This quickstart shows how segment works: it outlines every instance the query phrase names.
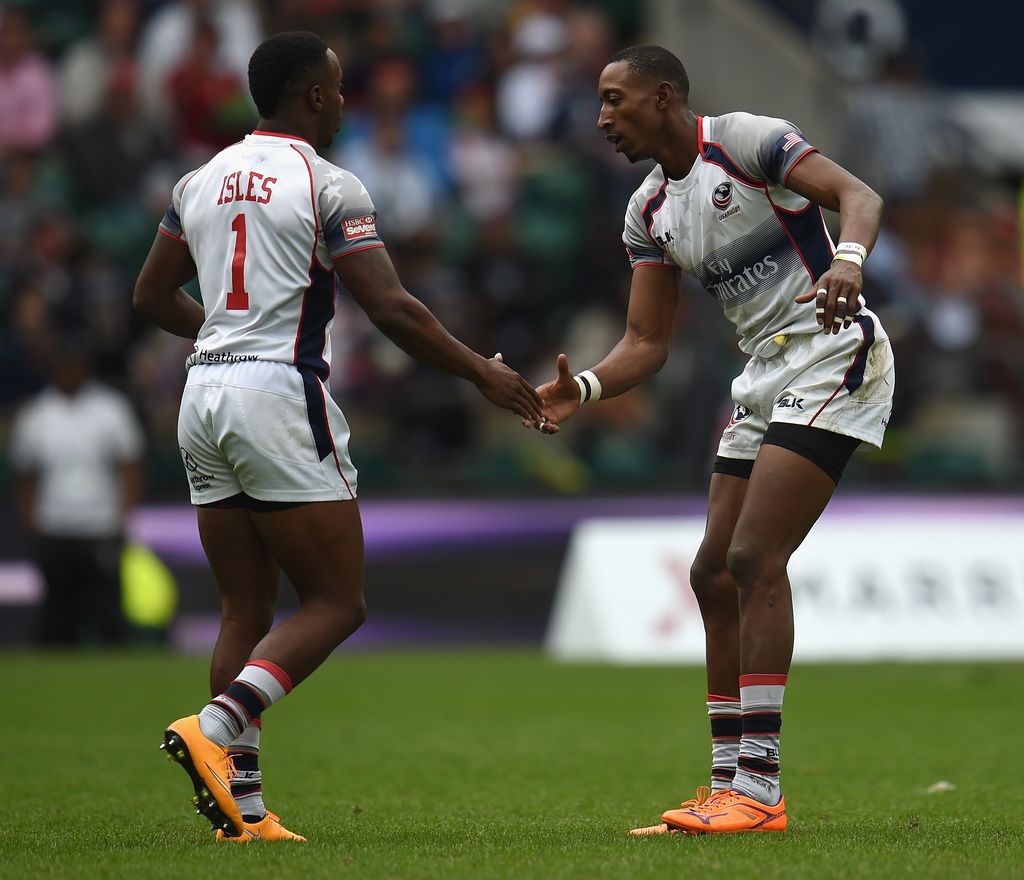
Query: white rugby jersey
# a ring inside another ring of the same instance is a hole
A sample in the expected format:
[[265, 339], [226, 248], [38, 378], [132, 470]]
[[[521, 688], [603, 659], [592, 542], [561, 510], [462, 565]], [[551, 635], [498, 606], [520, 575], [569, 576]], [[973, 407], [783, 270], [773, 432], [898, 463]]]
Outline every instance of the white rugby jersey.
[[772, 354], [775, 335], [819, 332], [814, 303], [796, 304], [793, 297], [806, 292], [831, 265], [834, 249], [819, 207], [784, 187], [789, 174], [801, 158], [816, 150], [790, 122], [738, 112], [716, 117], [698, 117], [698, 156], [685, 179], [667, 179], [659, 165], [629, 200], [623, 237], [632, 266], [653, 264], [679, 267], [694, 277], [718, 302], [740, 335], [740, 347], [746, 354]]
[[375, 208], [363, 184], [353, 175], [320, 158], [309, 143], [299, 138], [257, 131], [215, 155], [207, 164], [183, 177], [174, 188], [172, 200], [160, 225], [161, 232], [187, 245], [197, 268], [205, 320], [186, 366], [256, 360], [290, 363], [325, 380], [330, 371], [330, 330], [335, 311], [335, 257], [383, 245], [377, 233]]

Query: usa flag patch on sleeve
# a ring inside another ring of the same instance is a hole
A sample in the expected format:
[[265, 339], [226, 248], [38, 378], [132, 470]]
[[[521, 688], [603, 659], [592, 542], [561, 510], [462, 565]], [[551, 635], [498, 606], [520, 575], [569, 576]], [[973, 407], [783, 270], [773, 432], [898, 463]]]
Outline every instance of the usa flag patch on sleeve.
[[376, 222], [374, 214], [348, 218], [343, 220], [341, 226], [343, 235], [346, 241], [351, 241], [356, 239], [377, 236]]
[[781, 137], [776, 145], [781, 148], [783, 152], [788, 153], [796, 146], [805, 142], [803, 136], [797, 132], [791, 131]]

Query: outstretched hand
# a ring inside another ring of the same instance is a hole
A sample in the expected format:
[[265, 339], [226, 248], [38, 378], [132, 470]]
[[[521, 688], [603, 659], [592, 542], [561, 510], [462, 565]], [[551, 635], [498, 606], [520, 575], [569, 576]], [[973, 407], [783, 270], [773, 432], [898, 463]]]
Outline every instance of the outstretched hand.
[[570, 371], [568, 359], [565, 354], [560, 354], [557, 359], [557, 375], [554, 380], [541, 386], [537, 390], [541, 400], [543, 409], [543, 417], [539, 420], [523, 419], [523, 426], [527, 428], [536, 428], [547, 434], [557, 433], [560, 424], [570, 417], [581, 406], [581, 396], [579, 387]]
[[513, 412], [525, 420], [544, 422], [540, 396], [533, 386], [515, 371], [504, 365], [501, 353], [497, 353], [494, 357], [487, 360], [482, 376], [476, 384], [482, 395], [492, 403], [499, 407]]

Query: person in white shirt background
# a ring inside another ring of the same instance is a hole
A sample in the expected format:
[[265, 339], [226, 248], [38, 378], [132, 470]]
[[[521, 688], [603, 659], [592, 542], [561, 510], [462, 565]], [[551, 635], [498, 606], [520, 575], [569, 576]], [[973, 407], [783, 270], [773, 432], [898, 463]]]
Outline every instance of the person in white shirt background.
[[91, 640], [113, 643], [124, 642], [130, 633], [121, 609], [120, 565], [126, 518], [139, 499], [141, 480], [140, 461], [144, 447], [141, 426], [127, 399], [118, 391], [94, 379], [88, 343], [72, 338], [59, 346], [53, 360], [49, 384], [19, 411], [13, 429], [9, 456], [16, 475], [15, 490], [19, 519], [31, 541], [46, 588], [36, 635], [39, 642], [51, 645], [69, 645]]

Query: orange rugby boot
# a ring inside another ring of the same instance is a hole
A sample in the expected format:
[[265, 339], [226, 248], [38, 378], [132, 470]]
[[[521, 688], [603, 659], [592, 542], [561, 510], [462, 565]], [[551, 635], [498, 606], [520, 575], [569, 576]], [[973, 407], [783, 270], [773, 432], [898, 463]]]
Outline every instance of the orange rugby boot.
[[[648, 836], [672, 833], [679, 833], [679, 829], [670, 826], [663, 822], [659, 824], [631, 829], [628, 833], [632, 836]], [[708, 786], [700, 786], [696, 791], [695, 797], [681, 803], [679, 807], [683, 810], [693, 809], [706, 802], [713, 796]]]
[[246, 843], [258, 840], [273, 841], [290, 841], [307, 842], [305, 838], [288, 830], [281, 824], [278, 816], [268, 811], [262, 820], [255, 823], [243, 823], [241, 836], [229, 837], [219, 828], [216, 833], [216, 840], [242, 843]]
[[718, 793], [693, 807], [667, 811], [661, 818], [670, 828], [689, 834], [757, 832], [784, 832], [787, 826], [785, 801], [782, 797], [777, 805], [768, 806], [735, 790], [729, 789]]
[[231, 791], [230, 780], [235, 775], [234, 766], [226, 750], [202, 735], [197, 714], [173, 722], [166, 730], [160, 748], [166, 752], [168, 759], [179, 764], [189, 776], [195, 791], [192, 802], [197, 812], [205, 816], [217, 830], [230, 837], [237, 837], [242, 833], [243, 823], [241, 815]]

